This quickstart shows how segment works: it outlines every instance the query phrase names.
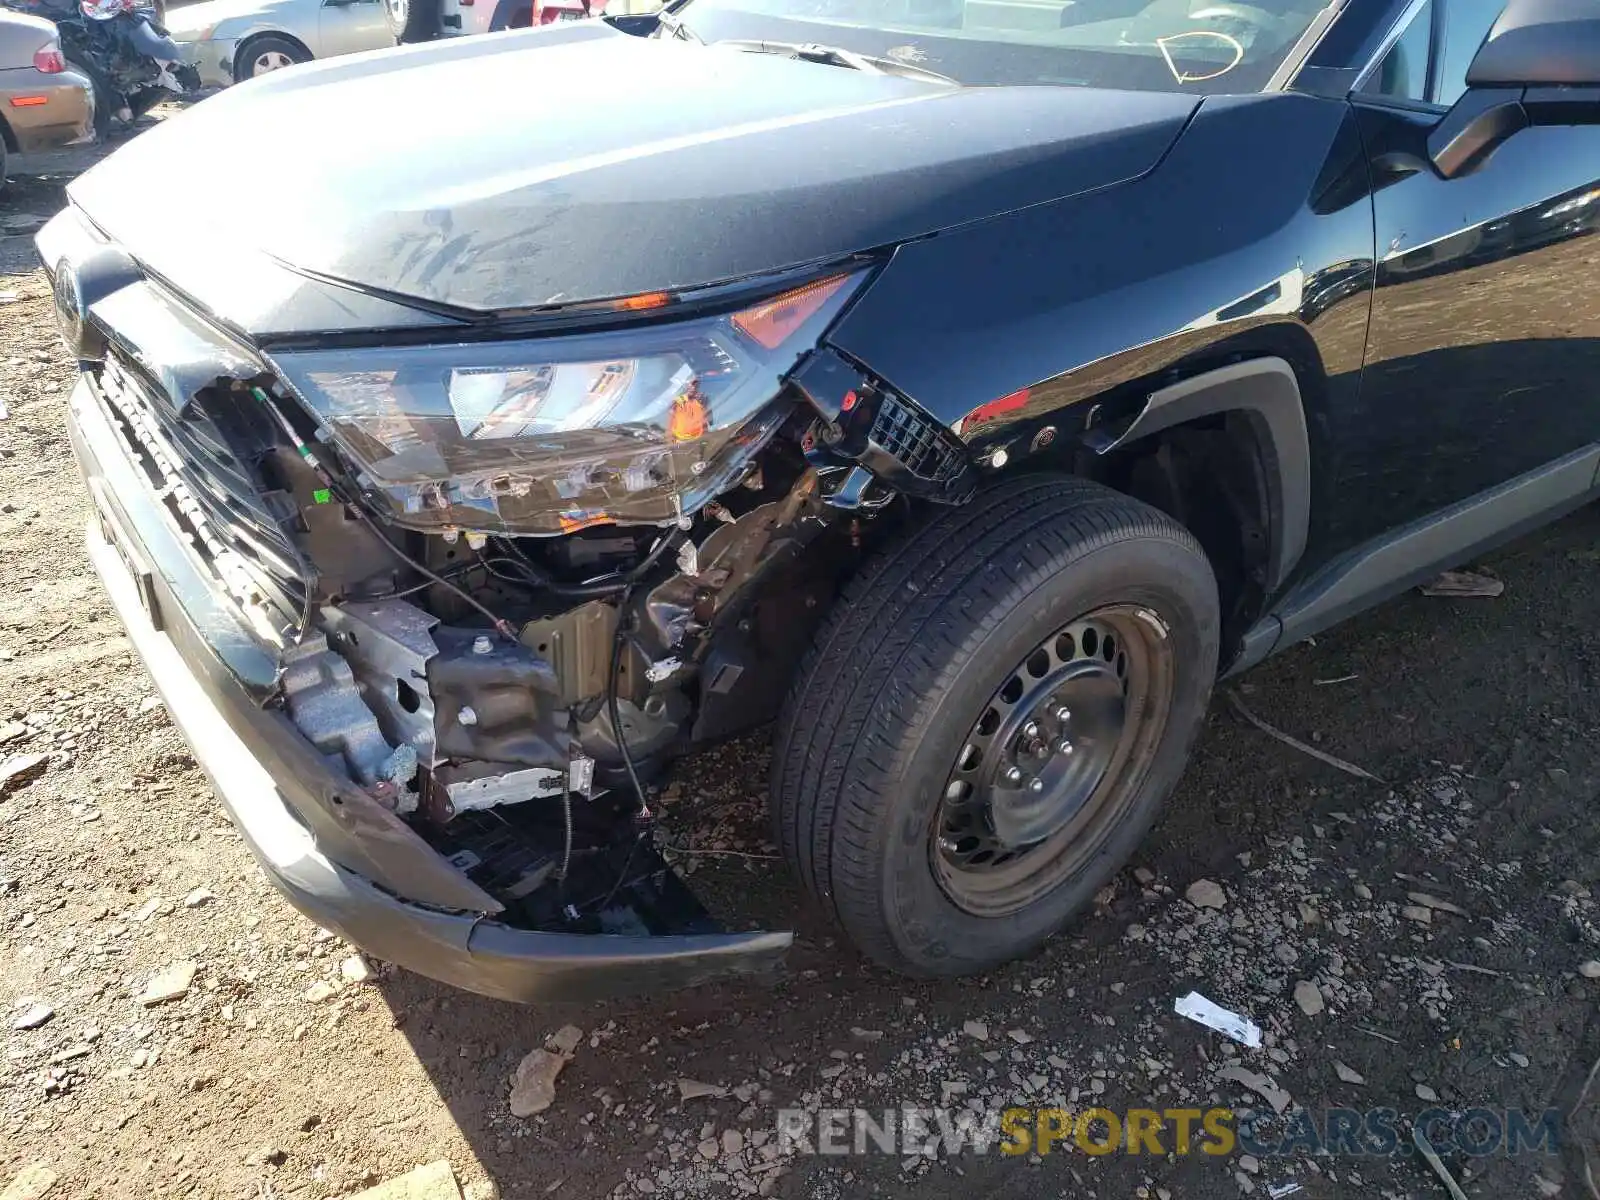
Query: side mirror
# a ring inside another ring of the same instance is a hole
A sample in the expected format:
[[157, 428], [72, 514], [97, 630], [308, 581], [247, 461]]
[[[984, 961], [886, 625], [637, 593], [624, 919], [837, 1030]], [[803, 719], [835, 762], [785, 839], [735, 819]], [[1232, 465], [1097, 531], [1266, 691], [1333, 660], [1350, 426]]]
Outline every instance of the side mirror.
[[1593, 0], [1510, 0], [1471, 62], [1466, 75], [1467, 90], [1428, 139], [1429, 156], [1438, 174], [1449, 179], [1476, 170], [1501, 143], [1525, 127], [1600, 124], [1600, 5]]

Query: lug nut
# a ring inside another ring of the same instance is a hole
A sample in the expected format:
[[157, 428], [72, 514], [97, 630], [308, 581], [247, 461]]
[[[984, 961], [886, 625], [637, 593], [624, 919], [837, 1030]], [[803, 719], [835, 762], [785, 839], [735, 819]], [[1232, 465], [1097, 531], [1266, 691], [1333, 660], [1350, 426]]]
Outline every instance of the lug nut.
[[955, 839], [948, 837], [942, 837], [939, 842], [939, 846], [941, 851], [948, 854], [955, 854], [958, 850], [958, 844]]
[[472, 652], [476, 655], [488, 655], [492, 653], [493, 647], [492, 640], [487, 636], [480, 635], [475, 638], [472, 645]]
[[1023, 777], [1022, 773], [1018, 767], [1012, 766], [1005, 771], [1004, 777], [1007, 782], [1013, 784], [1017, 784], [1021, 782]]
[[476, 726], [478, 719], [477, 714], [473, 708], [469, 706], [464, 706], [459, 710], [457, 719], [459, 724], [463, 726]]
[[1056, 709], [1054, 714], [1056, 719], [1063, 722], [1070, 720], [1071, 716], [1070, 710], [1063, 706]]
[[1031, 739], [1037, 737], [1039, 732], [1039, 728], [1036, 722], [1030, 720], [1024, 726], [1022, 730], [1024, 736]]
[[1058, 749], [1061, 754], [1070, 755], [1074, 752], [1075, 748], [1072, 742], [1064, 739], [1058, 744]]
[[1032, 793], [1041, 793], [1044, 789], [1044, 785], [1042, 780], [1038, 778], [1033, 778], [1028, 785], [1028, 790]]

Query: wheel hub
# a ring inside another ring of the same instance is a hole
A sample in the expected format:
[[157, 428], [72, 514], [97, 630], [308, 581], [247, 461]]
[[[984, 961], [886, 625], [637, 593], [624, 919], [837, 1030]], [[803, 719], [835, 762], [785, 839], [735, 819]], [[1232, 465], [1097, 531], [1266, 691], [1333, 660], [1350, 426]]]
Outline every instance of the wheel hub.
[[936, 870], [947, 893], [960, 907], [989, 915], [1012, 911], [1074, 867], [1067, 845], [1095, 820], [1111, 775], [1121, 774], [1131, 733], [1149, 717], [1146, 679], [1164, 626], [1149, 610], [1121, 606], [1096, 611], [1070, 624], [1035, 649], [1000, 686], [971, 728], [948, 779], [939, 810], [934, 850]]
[[990, 815], [995, 836], [1002, 846], [1015, 849], [1043, 840], [1063, 827], [1077, 814], [1103, 776], [1122, 730], [1124, 718], [1123, 682], [1108, 665], [1074, 664], [1023, 700], [1008, 723], [1013, 729], [1002, 731], [994, 778], [990, 782]]

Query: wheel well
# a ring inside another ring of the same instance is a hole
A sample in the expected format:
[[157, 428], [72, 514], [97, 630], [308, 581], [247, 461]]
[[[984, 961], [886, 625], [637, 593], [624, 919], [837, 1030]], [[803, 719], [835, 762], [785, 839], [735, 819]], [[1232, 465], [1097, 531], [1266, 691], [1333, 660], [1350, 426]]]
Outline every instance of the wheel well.
[[1244, 412], [1237, 410], [1206, 416], [1168, 427], [1110, 453], [1095, 474], [1102, 482], [1168, 513], [1192, 532], [1210, 559], [1218, 580], [1225, 646], [1234, 644], [1262, 612], [1266, 598], [1273, 516], [1264, 469], [1266, 457], [1257, 428]]
[[248, 77], [241, 74], [242, 66], [252, 50], [261, 40], [271, 38], [291, 44], [309, 61], [315, 57], [307, 46], [299, 39], [285, 32], [273, 30], [260, 32], [251, 35], [239, 44], [234, 54], [233, 73], [236, 82], [241, 82]]
[[1135, 391], [1137, 400], [1091, 450], [1076, 455], [1071, 469], [1156, 506], [1193, 532], [1211, 560], [1219, 586], [1225, 646], [1236, 646], [1294, 571], [1306, 542], [1310, 503], [1310, 457], [1305, 413], [1296, 370], [1284, 358], [1260, 355], [1145, 384]]

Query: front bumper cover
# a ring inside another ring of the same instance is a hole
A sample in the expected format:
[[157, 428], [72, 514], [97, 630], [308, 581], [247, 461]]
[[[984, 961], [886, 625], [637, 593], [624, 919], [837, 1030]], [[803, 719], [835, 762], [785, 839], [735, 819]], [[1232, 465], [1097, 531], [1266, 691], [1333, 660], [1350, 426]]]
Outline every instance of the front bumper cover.
[[226, 88], [235, 82], [235, 60], [239, 43], [237, 39], [212, 39], [194, 41], [178, 41], [185, 63], [196, 68], [202, 88]]
[[522, 930], [493, 918], [499, 904], [460, 874], [405, 825], [333, 772], [277, 711], [259, 704], [264, 658], [219, 603], [131, 462], [87, 377], [75, 387], [69, 406], [70, 439], [98, 510], [87, 534], [88, 552], [133, 643], [201, 767], [271, 881], [299, 911], [378, 957], [466, 990], [513, 1001], [601, 998], [679, 988], [733, 975], [764, 975], [776, 968], [793, 938], [787, 932], [648, 937], [571, 934]]

